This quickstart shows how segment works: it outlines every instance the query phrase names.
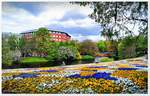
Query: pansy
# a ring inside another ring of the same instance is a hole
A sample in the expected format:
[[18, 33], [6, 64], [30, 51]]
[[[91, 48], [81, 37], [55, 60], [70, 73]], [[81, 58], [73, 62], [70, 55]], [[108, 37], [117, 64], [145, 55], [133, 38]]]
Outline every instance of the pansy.
[[32, 78], [37, 77], [37, 74], [32, 74], [26, 73], [22, 73], [22, 74], [14, 76], [15, 77], [28, 78]]
[[137, 70], [139, 68], [118, 68], [118, 70]]
[[3, 71], [2, 76], [2, 92], [5, 93], [57, 93], [69, 93], [67, 94], [74, 93], [84, 93], [82, 94], [89, 93], [87, 94], [95, 93], [99, 94], [104, 93], [147, 93], [148, 85], [148, 74], [146, 64], [141, 61], [135, 61], [129, 61], [129, 63], [123, 64], [121, 64], [119, 60], [117, 63], [113, 62], [101, 63], [93, 64], [78, 66], [57, 67], [33, 68], [21, 69], [7, 70]]
[[132, 68], [134, 67], [128, 64], [118, 64], [117, 67], [120, 68]]
[[39, 72], [57, 72], [57, 70], [42, 70]]
[[80, 71], [80, 76], [91, 76], [96, 72], [92, 71], [82, 71], [81, 73]]

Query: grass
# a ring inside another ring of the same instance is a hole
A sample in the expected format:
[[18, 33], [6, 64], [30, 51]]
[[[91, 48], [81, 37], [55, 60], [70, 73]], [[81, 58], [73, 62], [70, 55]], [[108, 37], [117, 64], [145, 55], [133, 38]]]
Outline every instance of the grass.
[[100, 62], [110, 62], [115, 60], [113, 58], [103, 57], [101, 59], [100, 57]]
[[93, 56], [89, 55], [83, 55], [82, 58], [82, 60], [93, 60], [95, 58]]
[[44, 62], [48, 62], [48, 60], [44, 58], [40, 57], [27, 57], [23, 58], [19, 61], [22, 63], [37, 63]]

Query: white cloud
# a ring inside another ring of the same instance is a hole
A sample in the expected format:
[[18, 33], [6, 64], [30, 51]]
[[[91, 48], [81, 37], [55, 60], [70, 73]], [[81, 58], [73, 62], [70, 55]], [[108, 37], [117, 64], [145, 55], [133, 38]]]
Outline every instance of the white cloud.
[[105, 39], [99, 35], [88, 35], [86, 36], [79, 34], [75, 36], [72, 36], [73, 39], [76, 40], [82, 41], [88, 39], [89, 39], [96, 42], [96, 41], [103, 40]]
[[37, 29], [37, 28], [53, 24], [57, 24], [66, 27], [80, 27], [89, 28], [95, 26], [96, 24], [94, 21], [87, 17], [88, 18], [76, 20], [71, 19], [66, 21], [60, 21], [62, 22], [58, 21], [63, 18], [63, 17], [66, 13], [71, 11], [74, 12], [78, 12], [83, 15], [86, 16], [92, 12], [92, 10], [88, 7], [82, 7], [77, 5], [73, 5], [68, 3], [49, 3], [44, 5], [39, 5], [39, 6], [43, 11], [38, 14], [39, 15], [34, 15], [30, 12], [24, 9], [15, 7], [10, 5], [11, 4], [7, 4], [3, 7], [2, 14], [2, 31], [5, 32], [14, 32], [18, 33], [28, 30]]
[[53, 24], [57, 24], [62, 26], [66, 28], [69, 27], [80, 27], [88, 29], [96, 26], [97, 25], [99, 24], [96, 23], [91, 19], [87, 17], [83, 19], [79, 19], [75, 20], [71, 19], [64, 21], [59, 22], [61, 21], [54, 21], [50, 23]]

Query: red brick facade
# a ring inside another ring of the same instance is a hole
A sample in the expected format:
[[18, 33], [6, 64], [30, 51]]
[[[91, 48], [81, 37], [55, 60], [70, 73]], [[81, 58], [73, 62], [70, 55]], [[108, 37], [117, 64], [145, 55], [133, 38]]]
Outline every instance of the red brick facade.
[[[64, 32], [57, 31], [51, 30], [49, 30], [49, 36], [51, 36], [53, 42], [54, 41], [59, 42], [63, 42], [67, 41], [71, 39], [71, 36]], [[32, 32], [24, 32], [26, 33], [21, 33], [26, 40], [28, 40], [32, 39], [32, 36], [36, 33]]]
[[51, 36], [53, 41], [62, 42], [63, 42], [67, 41], [71, 39], [71, 37], [65, 34], [59, 33], [50, 33], [50, 37]]

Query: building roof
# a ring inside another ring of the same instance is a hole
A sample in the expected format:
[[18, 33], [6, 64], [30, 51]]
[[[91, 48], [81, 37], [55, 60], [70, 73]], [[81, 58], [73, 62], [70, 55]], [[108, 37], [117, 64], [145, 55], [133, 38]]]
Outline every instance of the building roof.
[[[49, 30], [48, 28], [48, 31], [54, 33], [52, 32], [62, 33], [60, 34], [65, 34], [70, 37], [71, 37], [68, 33], [56, 30]], [[38, 30], [39, 29], [35, 29], [33, 30], [29, 30], [25, 32], [20, 33], [20, 34], [33, 33], [33, 32]]]

